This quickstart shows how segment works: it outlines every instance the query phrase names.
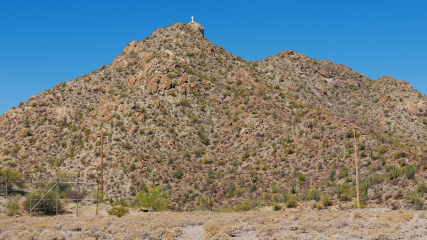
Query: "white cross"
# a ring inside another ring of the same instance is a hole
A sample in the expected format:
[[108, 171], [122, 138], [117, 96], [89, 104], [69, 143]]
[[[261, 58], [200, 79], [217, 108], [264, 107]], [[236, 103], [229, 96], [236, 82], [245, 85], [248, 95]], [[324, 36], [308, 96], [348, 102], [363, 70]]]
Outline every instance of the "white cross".
[[194, 17], [192, 16], [191, 18], [193, 23], [193, 19]]

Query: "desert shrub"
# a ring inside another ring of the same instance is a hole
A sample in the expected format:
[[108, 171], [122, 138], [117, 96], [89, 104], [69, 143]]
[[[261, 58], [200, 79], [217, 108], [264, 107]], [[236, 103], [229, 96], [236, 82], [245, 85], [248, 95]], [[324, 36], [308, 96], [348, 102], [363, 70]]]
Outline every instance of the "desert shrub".
[[313, 200], [317, 201], [320, 200], [320, 193], [317, 189], [313, 189], [308, 191], [307, 192], [304, 196], [304, 200]]
[[332, 204], [332, 202], [329, 195], [326, 195], [322, 196], [322, 203], [324, 207], [331, 206]]
[[418, 192], [422, 193], [422, 194], [426, 192], [427, 192], [427, 184], [424, 182], [417, 179], [417, 184]]
[[423, 118], [422, 123], [425, 125], [427, 125], [427, 119], [425, 118]]
[[116, 206], [106, 212], [111, 215], [115, 215], [120, 218], [129, 212], [130, 211], [126, 208], [122, 206]]
[[196, 156], [199, 157], [200, 157], [205, 154], [205, 150], [202, 148], [198, 148], [193, 151]]
[[403, 151], [400, 151], [396, 152], [393, 156], [394, 159], [398, 159], [406, 156], [406, 155]]
[[288, 154], [292, 154], [296, 151], [292, 148], [289, 148], [284, 151]]
[[[21, 187], [24, 185], [20, 183], [13, 183], [12, 185], [11, 181], [23, 181], [24, 179], [24, 177], [21, 172], [12, 170], [10, 169], [0, 169], [0, 180], [5, 181], [6, 181], [9, 176], [9, 178], [7, 186], [9, 190], [13, 188], [15, 185], [19, 187]], [[18, 165], [14, 162], [8, 162], [10, 163], [14, 163], [14, 166]], [[2, 186], [3, 187], [4, 187], [3, 183]]]
[[291, 198], [287, 201], [286, 206], [288, 208], [296, 208], [298, 204], [297, 199], [294, 197]]
[[241, 212], [249, 211], [257, 208], [258, 206], [259, 208], [259, 203], [256, 201], [247, 201], [240, 204], [234, 207], [234, 211]]
[[336, 191], [337, 193], [337, 198], [340, 199], [343, 187], [343, 185], [342, 184], [338, 184], [336, 185], [335, 186]]
[[203, 126], [201, 126], [197, 132], [197, 134], [201, 140], [201, 142], [205, 145], [209, 145], [210, 143], [209, 137], [205, 134], [205, 130]]
[[179, 101], [175, 104], [178, 106], [183, 106], [187, 107], [191, 106], [191, 102], [189, 100], [185, 99]]
[[238, 180], [238, 185], [243, 188], [245, 184], [245, 179], [241, 178]]
[[397, 178], [401, 175], [402, 175], [402, 171], [401, 170], [398, 166], [390, 165], [389, 166], [385, 166], [385, 172], [389, 179], [389, 180], [393, 180]]
[[228, 189], [227, 194], [228, 192], [228, 197], [230, 198], [234, 197], [236, 188], [234, 183], [231, 183]]
[[275, 184], [274, 183], [271, 187], [273, 193], [277, 193], [278, 189], [277, 185]]
[[342, 167], [340, 170], [340, 171], [338, 175], [339, 180], [340, 179], [345, 178], [347, 177], [349, 173], [348, 172], [348, 167]]
[[412, 193], [409, 197], [410, 202], [413, 204], [414, 204], [415, 209], [419, 210], [423, 209], [424, 204], [424, 200], [422, 194], [420, 194], [416, 192], [412, 192]]
[[132, 145], [130, 142], [127, 142], [124, 144], [124, 148], [129, 149], [133, 146]]
[[182, 179], [184, 173], [182, 169], [179, 169], [175, 171], [174, 175], [175, 175], [177, 179]]
[[[346, 137], [349, 138], [354, 138], [354, 130], [348, 130], [346, 133]], [[356, 132], [356, 138], [359, 138], [360, 136], [360, 134]]]
[[242, 158], [245, 159], [249, 158], [250, 156], [250, 152], [249, 151], [245, 151]]
[[205, 208], [209, 207], [212, 211], [212, 207], [214, 204], [214, 200], [209, 196], [205, 196], [207, 195], [200, 197], [200, 206], [204, 208]]
[[250, 172], [251, 178], [252, 183], [253, 183], [257, 182], [258, 178], [257, 173], [254, 171], [252, 171]]
[[281, 205], [278, 203], [274, 203], [273, 205], [273, 209], [274, 211], [278, 211], [282, 209], [283, 208], [282, 205]]
[[168, 210], [169, 206], [169, 199], [168, 201], [169, 196], [168, 193], [164, 192], [162, 187], [159, 186], [155, 188], [154, 187], [150, 187], [149, 186], [148, 191], [141, 191], [135, 196], [134, 200], [136, 203], [135, 207], [140, 207], [151, 208], [155, 211], [164, 211]]
[[75, 125], [73, 124], [70, 126], [72, 131], [74, 132], [78, 130], [78, 127]]
[[206, 158], [208, 159], [204, 159], [203, 162], [205, 164], [209, 164], [213, 163], [213, 160], [210, 158]]
[[137, 169], [135, 168], [137, 168], [135, 163], [131, 163], [133, 164], [130, 164], [129, 169], [129, 171], [133, 171]]
[[379, 147], [381, 148], [377, 149], [378, 153], [381, 155], [386, 154], [384, 153], [388, 152], [389, 149], [386, 147]]
[[17, 199], [12, 199], [14, 200], [8, 200], [7, 205], [7, 216], [11, 216], [19, 214], [19, 203]]
[[246, 192], [245, 189], [241, 188], [239, 188], [235, 190], [235, 195], [240, 196], [244, 196], [242, 195]]
[[409, 166], [404, 167], [404, 171], [408, 179], [412, 179], [415, 175], [415, 170], [413, 166], [411, 165], [407, 165]]

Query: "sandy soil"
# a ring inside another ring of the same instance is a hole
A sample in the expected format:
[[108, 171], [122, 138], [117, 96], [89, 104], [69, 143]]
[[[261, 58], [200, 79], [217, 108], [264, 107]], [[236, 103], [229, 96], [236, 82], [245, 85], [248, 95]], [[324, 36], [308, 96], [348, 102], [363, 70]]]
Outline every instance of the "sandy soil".
[[[18, 216], [10, 217], [0, 214], [0, 239], [426, 239], [427, 233], [427, 211], [393, 211], [386, 209], [371, 209], [338, 211], [320, 210], [301, 210], [291, 209], [275, 212], [268, 211], [262, 212], [231, 213], [199, 212], [150, 212], [146, 213], [131, 209], [130, 213], [123, 217], [109, 216], [106, 211], [111, 207], [107, 205], [101, 205], [97, 217], [92, 206], [81, 206], [78, 217], [70, 213], [57, 216]], [[72, 211], [72, 207], [68, 210]]]

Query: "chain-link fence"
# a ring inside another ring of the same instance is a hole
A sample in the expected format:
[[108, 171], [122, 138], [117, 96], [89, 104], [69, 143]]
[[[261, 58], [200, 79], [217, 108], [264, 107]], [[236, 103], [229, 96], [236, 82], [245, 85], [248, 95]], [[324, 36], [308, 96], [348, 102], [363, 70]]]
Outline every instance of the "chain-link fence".
[[13, 215], [14, 211], [21, 207], [31, 216], [39, 213], [55, 215], [62, 213], [70, 213], [79, 216], [79, 209], [83, 206], [91, 209], [94, 208], [93, 215], [97, 214], [98, 209], [99, 191], [99, 184], [95, 182], [83, 182], [78, 179], [69, 179], [59, 178], [42, 181], [31, 179], [30, 180], [14, 179], [7, 175], [4, 179], [0, 180], [0, 213], [5, 213], [9, 215]]

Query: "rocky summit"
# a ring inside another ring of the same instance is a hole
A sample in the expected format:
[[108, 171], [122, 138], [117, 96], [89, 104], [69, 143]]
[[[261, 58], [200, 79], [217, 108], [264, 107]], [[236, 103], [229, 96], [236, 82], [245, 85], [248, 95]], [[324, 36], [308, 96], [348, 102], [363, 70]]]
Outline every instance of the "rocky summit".
[[[204, 38], [204, 28], [199, 23], [191, 22], [158, 29], [142, 41], [133, 41], [125, 47], [122, 54], [113, 60], [112, 64], [38, 94], [19, 106], [8, 111], [0, 117], [0, 168], [14, 170], [34, 179], [46, 179], [54, 176], [59, 172], [90, 181], [95, 181], [100, 179], [101, 131], [104, 136], [104, 189], [106, 199], [129, 200], [148, 186], [161, 186], [169, 195], [170, 208], [189, 211], [206, 207], [201, 200], [210, 195], [213, 209], [230, 208], [251, 200], [261, 204], [293, 200], [311, 206], [323, 198], [325, 206], [332, 205], [344, 208], [352, 207], [355, 201], [355, 155], [357, 151], [359, 161], [361, 198], [363, 203], [371, 207], [411, 208], [422, 207], [426, 185], [427, 146], [425, 140], [427, 129], [427, 97], [412, 88], [409, 83], [386, 76], [378, 80], [372, 80], [348, 67], [323, 60], [316, 60], [291, 50], [284, 51], [272, 57], [257, 62], [247, 61]], [[354, 128], [356, 128], [357, 150], [354, 143]]]

